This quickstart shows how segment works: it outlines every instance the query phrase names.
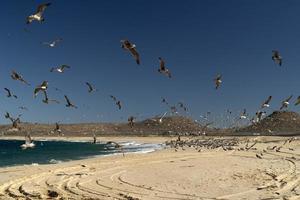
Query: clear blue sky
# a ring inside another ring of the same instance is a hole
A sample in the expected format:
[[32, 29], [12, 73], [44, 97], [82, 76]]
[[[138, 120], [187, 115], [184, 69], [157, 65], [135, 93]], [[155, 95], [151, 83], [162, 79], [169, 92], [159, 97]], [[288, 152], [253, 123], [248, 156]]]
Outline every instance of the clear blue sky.
[[[269, 95], [273, 95], [270, 111], [279, 108], [281, 100], [293, 93], [295, 99], [299, 94], [300, 53], [300, 1], [294, 0], [279, 1], [243, 0], [206, 0], [198, 1], [194, 0], [184, 1], [167, 0], [163, 1], [118, 0], [102, 1], [91, 0], [79, 1], [65, 1], [51, 0], [52, 5], [44, 12], [45, 21], [42, 25], [36, 22], [26, 26], [26, 17], [36, 10], [37, 5], [46, 1], [22, 0], [0, 1], [0, 27], [0, 83], [1, 87], [0, 108], [1, 116], [7, 110], [14, 116], [23, 112], [22, 120], [34, 122], [51, 122], [60, 121], [66, 123], [96, 121], [125, 121], [129, 115], [138, 115], [142, 118], [162, 113], [167, 109], [161, 103], [161, 97], [165, 97], [170, 103], [185, 102], [190, 111], [190, 115], [196, 119], [205, 112], [220, 113], [228, 109], [239, 112], [245, 107], [252, 115]], [[62, 104], [42, 104], [42, 94], [33, 100], [33, 88], [44, 80], [49, 80], [49, 97], [61, 100]], [[137, 66], [130, 54], [121, 49], [119, 40], [127, 38], [136, 45], [141, 57], [141, 65]], [[157, 72], [159, 56], [163, 57], [173, 76], [171, 80]], [[10, 79], [11, 69], [18, 71], [31, 83], [30, 87]], [[49, 73], [50, 67], [68, 63], [72, 68], [63, 74]], [[278, 67], [271, 59], [272, 49], [278, 49], [283, 57], [283, 67]], [[57, 48], [47, 48], [40, 43], [58, 38], [64, 38]], [[78, 105], [79, 109], [69, 109], [64, 106], [63, 94], [68, 95], [73, 102]], [[217, 92], [214, 88], [213, 78], [218, 73], [223, 74], [223, 84]], [[120, 112], [108, 96], [112, 93], [123, 102], [123, 108]], [[100, 91], [93, 94], [87, 94], [86, 81], [92, 82]], [[9, 88], [20, 98], [16, 100], [5, 97], [4, 86]], [[20, 111], [18, 106], [27, 106], [30, 111]], [[0, 123], [9, 123], [4, 117], [0, 117]], [[61, 88], [63, 92], [54, 91], [53, 87]], [[292, 106], [288, 109], [299, 111], [297, 107]], [[26, 27], [30, 32], [22, 31]]]

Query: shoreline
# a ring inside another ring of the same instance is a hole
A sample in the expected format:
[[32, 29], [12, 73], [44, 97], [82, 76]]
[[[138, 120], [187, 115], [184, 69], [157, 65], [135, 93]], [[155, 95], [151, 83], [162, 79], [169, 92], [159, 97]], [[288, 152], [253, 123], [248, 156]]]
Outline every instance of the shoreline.
[[[14, 196], [24, 200], [28, 195], [32, 199], [45, 199], [49, 198], [47, 191], [52, 191], [62, 199], [99, 199], [103, 200], [122, 199], [152, 200], [169, 199], [187, 199], [194, 200], [229, 199], [233, 200], [244, 199], [273, 199], [288, 196], [294, 199], [300, 196], [300, 139], [282, 145], [286, 137], [246, 137], [241, 139], [240, 144], [243, 148], [246, 143], [245, 139], [249, 139], [249, 145], [257, 142], [254, 148], [246, 151], [214, 149], [204, 149], [200, 152], [192, 148], [174, 150], [170, 148], [163, 149], [144, 154], [133, 154], [104, 156], [71, 161], [57, 164], [49, 164], [34, 166], [21, 166], [0, 168], [0, 199], [10, 200]], [[143, 138], [139, 141], [149, 142], [166, 141], [165, 138]], [[273, 146], [282, 146], [281, 151], [267, 150]], [[120, 140], [129, 140], [134, 139], [129, 137], [116, 137]], [[113, 140], [111, 136], [102, 140]], [[262, 158], [257, 158], [257, 154], [262, 154]], [[282, 180], [287, 183], [281, 185]]]

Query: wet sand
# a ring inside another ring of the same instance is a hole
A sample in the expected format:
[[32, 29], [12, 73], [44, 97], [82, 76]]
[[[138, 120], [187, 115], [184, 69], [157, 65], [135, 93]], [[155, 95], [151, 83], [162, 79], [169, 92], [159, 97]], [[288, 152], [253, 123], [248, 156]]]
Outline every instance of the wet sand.
[[[206, 199], [226, 199], [230, 200], [247, 199], [300, 199], [300, 141], [298, 140], [282, 145], [287, 138], [269, 137], [252, 137], [249, 144], [258, 141], [254, 148], [247, 151], [239, 151], [238, 149], [227, 151], [220, 149], [197, 151], [191, 148], [183, 150], [179, 148], [177, 152], [172, 149], [165, 149], [145, 154], [131, 154], [100, 157], [68, 162], [59, 164], [32, 166], [24, 166], [0, 168], [0, 199], [51, 199], [48, 192], [53, 191], [52, 195], [58, 197], [52, 199], [159, 199], [189, 199], [193, 200]], [[150, 143], [161, 143], [171, 138], [153, 137], [115, 138], [109, 137], [107, 138], [98, 138], [102, 141], [134, 141]], [[282, 146], [279, 152], [267, 148], [275, 146]], [[240, 148], [244, 146], [246, 138], [241, 138]], [[255, 157], [259, 153], [263, 154], [262, 159]], [[68, 140], [76, 140], [80, 138], [68, 138]], [[90, 140], [92, 138], [81, 138], [81, 140]]]

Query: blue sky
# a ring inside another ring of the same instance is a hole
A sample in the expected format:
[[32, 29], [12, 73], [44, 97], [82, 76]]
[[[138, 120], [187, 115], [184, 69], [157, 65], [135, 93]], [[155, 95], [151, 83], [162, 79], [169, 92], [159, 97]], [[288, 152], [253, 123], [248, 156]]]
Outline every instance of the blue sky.
[[[67, 0], [63, 1], [53, 0], [51, 5], [44, 13], [45, 20], [44, 24], [34, 23], [26, 25], [26, 17], [36, 10], [37, 5], [46, 1], [16, 1], [0, 1], [1, 32], [0, 37], [0, 85], [11, 89], [20, 98], [16, 100], [7, 98], [4, 90], [0, 88], [0, 112], [10, 111], [13, 116], [23, 112], [22, 121], [51, 123], [59, 120], [64, 123], [98, 121], [125, 121], [130, 114], [143, 118], [165, 112], [167, 108], [161, 104], [161, 97], [165, 97], [170, 103], [175, 104], [180, 101], [184, 102], [189, 109], [189, 115], [196, 119], [204, 112], [221, 113], [228, 109], [238, 113], [245, 107], [252, 115], [269, 95], [273, 95], [270, 112], [279, 108], [281, 100], [292, 94], [296, 98], [299, 93], [300, 60], [298, 55], [300, 48], [299, 38], [300, 34], [300, 2], [295, 0], [279, 1], [241, 0], [165, 1], [114, 0], [108, 1], [99, 1], [93, 0], [79, 1]], [[44, 80], [49, 80], [49, 97], [61, 100], [62, 104], [42, 104], [42, 94], [33, 99], [33, 88]], [[121, 49], [120, 40], [126, 38], [135, 43], [141, 57], [141, 66], [137, 65], [129, 53]], [[157, 72], [159, 56], [163, 57], [173, 76], [171, 80]], [[10, 73], [13, 68], [19, 72], [31, 83], [30, 87], [10, 79]], [[68, 63], [72, 68], [63, 74], [49, 73], [50, 67]], [[271, 59], [273, 49], [279, 49], [283, 58], [283, 67], [278, 67]], [[64, 40], [55, 48], [47, 48], [40, 43], [61, 37]], [[214, 88], [213, 77], [219, 73], [223, 74], [223, 84], [217, 92]], [[64, 93], [74, 102], [80, 109], [69, 109], [64, 106]], [[123, 102], [123, 108], [120, 112], [108, 96], [112, 94]], [[91, 82], [99, 91], [93, 94], [88, 94], [85, 81]], [[20, 111], [18, 106], [27, 106], [30, 111]], [[0, 117], [0, 123], [8, 123], [4, 117]], [[63, 92], [56, 92], [52, 87], [59, 87]], [[290, 106], [290, 110], [299, 111], [298, 107]], [[24, 28], [30, 31], [25, 33]]]

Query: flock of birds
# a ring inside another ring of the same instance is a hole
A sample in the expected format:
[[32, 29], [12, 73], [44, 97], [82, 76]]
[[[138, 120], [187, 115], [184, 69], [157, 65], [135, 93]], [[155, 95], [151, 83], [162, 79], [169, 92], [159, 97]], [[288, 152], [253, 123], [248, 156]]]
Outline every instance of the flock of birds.
[[[270, 103], [272, 99], [272, 96], [269, 96], [262, 104], [260, 108], [256, 113], [255, 118], [254, 116], [251, 120], [245, 108], [239, 116], [239, 119], [248, 119], [255, 123], [261, 120], [266, 113], [263, 109], [270, 107]], [[48, 81], [45, 80], [39, 85], [34, 88], [34, 98], [36, 98], [41, 92], [44, 96], [42, 102], [46, 104], [53, 103], [61, 103], [55, 99], [50, 99], [47, 92], [48, 86]], [[27, 24], [30, 24], [36, 21], [41, 23], [45, 21], [44, 14], [45, 10], [52, 4], [50, 3], [45, 3], [38, 6], [36, 12], [31, 15], [27, 17]], [[120, 41], [121, 43], [121, 48], [129, 52], [139, 66], [141, 64], [140, 55], [137, 49], [135, 44], [126, 39]], [[169, 78], [172, 78], [171, 71], [166, 66], [164, 59], [162, 57], [158, 57], [159, 65], [158, 72], [164, 75]], [[181, 101], [176, 105], [170, 105], [164, 97], [162, 103], [166, 104], [170, 110], [170, 113], [178, 113], [177, 106], [185, 112], [188, 111], [187, 107]], [[24, 84], [30, 86], [29, 82], [26, 81], [21, 74], [13, 70], [11, 73], [11, 78]], [[281, 67], [283, 58], [282, 57], [278, 50], [272, 50], [272, 60]], [[14, 119], [8, 112], [5, 114], [5, 118], [11, 121], [14, 128], [19, 129], [18, 125], [20, 122], [20, 115]], [[50, 69], [50, 72], [63, 73], [67, 70], [72, 68], [68, 65], [59, 65], [61, 66], [54, 67]], [[63, 40], [61, 38], [48, 42], [43, 42], [42, 44], [50, 48], [55, 48]], [[221, 85], [223, 84], [222, 79], [222, 75], [218, 74], [214, 79], [215, 88], [216, 90], [220, 89]], [[65, 106], [69, 108], [79, 108], [70, 99], [67, 95], [63, 95], [66, 103]], [[293, 96], [292, 95], [282, 101], [280, 110], [287, 109]], [[118, 109], [122, 110], [122, 102], [116, 97], [110, 94], [110, 97], [113, 101]], [[89, 93], [95, 92], [98, 90], [90, 83], [86, 81], [86, 85]], [[7, 93], [7, 97], [19, 98], [9, 89], [4, 88]], [[130, 127], [134, 127], [134, 120], [137, 119], [133, 116], [128, 117], [128, 123]], [[32, 141], [29, 133], [26, 137], [26, 143], [28, 147], [31, 147]], [[56, 123], [56, 126], [53, 132], [62, 133], [58, 123]], [[296, 99], [295, 105], [300, 105], [300, 96]], [[161, 124], [163, 118], [166, 116], [167, 112], [158, 119]], [[27, 108], [21, 105], [20, 109], [27, 110]], [[60, 90], [57, 87], [56, 90]], [[232, 111], [227, 111], [230, 113]]]

